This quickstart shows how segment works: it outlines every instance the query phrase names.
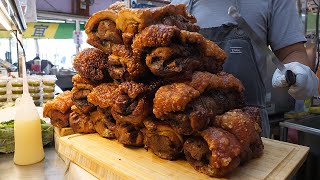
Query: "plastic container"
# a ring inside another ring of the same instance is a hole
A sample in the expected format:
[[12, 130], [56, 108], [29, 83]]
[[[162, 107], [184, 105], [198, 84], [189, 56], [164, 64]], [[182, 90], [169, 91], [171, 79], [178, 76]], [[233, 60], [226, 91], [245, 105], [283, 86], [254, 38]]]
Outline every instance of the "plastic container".
[[6, 95], [7, 93], [7, 88], [0, 88], [0, 95]]
[[53, 93], [55, 91], [55, 87], [53, 86], [43, 86], [43, 92], [46, 93]]
[[0, 88], [4, 88], [7, 87], [8, 80], [6, 79], [0, 78]]
[[23, 87], [23, 83], [22, 78], [15, 78], [11, 80], [11, 86], [14, 87]]
[[46, 86], [55, 86], [56, 80], [57, 80], [55, 76], [44, 76], [42, 80], [43, 85]]
[[31, 88], [29, 87], [39, 87], [41, 83], [41, 80], [38, 78], [34, 77], [30, 77], [29, 79], [28, 77], [28, 81], [29, 89]]
[[16, 99], [21, 97], [23, 95], [18, 94], [15, 94], [11, 95], [11, 97], [12, 101], [16, 101]]
[[7, 102], [7, 96], [5, 95], [0, 95], [0, 102]]
[[23, 94], [23, 88], [21, 87], [12, 87], [11, 92], [12, 90], [12, 94], [21, 94], [19, 95]]
[[31, 96], [34, 101], [36, 101], [40, 100], [40, 96], [41, 97], [39, 93], [30, 93]]
[[15, 121], [14, 126], [15, 150], [14, 156], [14, 160], [15, 164], [22, 165], [28, 165], [36, 163], [44, 159], [44, 152], [42, 143], [42, 139], [40, 119], [36, 108], [32, 99], [29, 94], [25, 94], [17, 100], [16, 105], [16, 114], [14, 120]]
[[50, 100], [54, 99], [54, 93], [44, 93], [43, 95], [43, 99], [46, 100]]
[[34, 101], [35, 106], [39, 106], [37, 107], [41, 106], [41, 101], [39, 100], [35, 100], [37, 101]]
[[41, 90], [40, 87], [35, 87], [29, 86], [29, 93], [40, 93]]

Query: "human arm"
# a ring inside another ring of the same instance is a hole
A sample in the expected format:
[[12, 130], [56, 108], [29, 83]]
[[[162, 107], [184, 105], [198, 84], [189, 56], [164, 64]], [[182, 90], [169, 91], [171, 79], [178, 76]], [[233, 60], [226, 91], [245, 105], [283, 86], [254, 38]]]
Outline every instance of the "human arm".
[[308, 58], [305, 47], [303, 42], [299, 42], [282, 48], [277, 50], [274, 52], [277, 57], [285, 64], [293, 62], [298, 62], [305, 65], [310, 67], [311, 69], [315, 69], [312, 66], [313, 63], [311, 61], [313, 60], [308, 59]]
[[[312, 60], [308, 58], [303, 42], [298, 42], [275, 51], [276, 56], [284, 63], [287, 69], [292, 70], [296, 77], [296, 83], [289, 88], [288, 93], [296, 99], [305, 99], [312, 96], [318, 95], [318, 79], [311, 69], [313, 69], [312, 64]], [[277, 69], [273, 74], [272, 83], [273, 87], [287, 87], [288, 85], [283, 74]]]

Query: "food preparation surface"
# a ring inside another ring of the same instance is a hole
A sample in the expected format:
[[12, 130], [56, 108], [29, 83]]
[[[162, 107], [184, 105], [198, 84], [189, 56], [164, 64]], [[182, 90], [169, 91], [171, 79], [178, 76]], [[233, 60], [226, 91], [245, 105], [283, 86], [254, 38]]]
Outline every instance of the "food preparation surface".
[[[97, 134], [89, 134], [85, 135], [77, 134], [66, 136], [55, 140], [59, 142], [58, 152], [98, 178], [109, 179], [184, 179], [213, 179], [206, 175], [200, 173], [195, 170], [184, 160], [170, 161], [159, 158], [150, 151], [147, 151], [143, 148], [128, 148], [119, 143], [115, 140], [109, 140], [101, 137]], [[292, 177], [306, 159], [309, 148], [293, 144], [263, 138], [263, 142], [265, 147], [263, 157], [251, 160], [244, 166], [239, 167], [226, 178], [235, 179], [286, 179]]]
[[8, 154], [4, 154], [0, 153], [0, 179], [13, 180], [20, 180], [24, 179], [41, 180], [46, 179], [50, 180], [59, 179], [63, 179], [65, 174], [66, 166], [65, 164], [55, 151], [54, 147], [47, 147], [43, 150], [45, 150], [45, 159], [38, 163], [32, 165], [24, 166], [15, 165], [13, 161], [13, 153]]

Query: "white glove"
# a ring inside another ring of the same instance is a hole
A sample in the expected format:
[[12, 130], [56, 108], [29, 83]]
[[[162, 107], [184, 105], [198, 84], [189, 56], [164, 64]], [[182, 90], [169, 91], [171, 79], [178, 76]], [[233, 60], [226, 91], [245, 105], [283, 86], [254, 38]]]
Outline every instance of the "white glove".
[[[296, 76], [296, 82], [295, 84], [290, 86], [288, 92], [294, 99], [299, 100], [303, 100], [309, 97], [316, 96], [318, 96], [318, 79], [317, 77], [309, 67], [297, 62], [292, 62], [284, 65], [287, 69], [292, 71]], [[276, 69], [276, 70], [273, 75], [272, 82], [272, 86], [275, 88], [280, 88], [287, 87], [289, 86], [287, 82], [286, 81], [285, 75], [282, 74], [279, 69]]]

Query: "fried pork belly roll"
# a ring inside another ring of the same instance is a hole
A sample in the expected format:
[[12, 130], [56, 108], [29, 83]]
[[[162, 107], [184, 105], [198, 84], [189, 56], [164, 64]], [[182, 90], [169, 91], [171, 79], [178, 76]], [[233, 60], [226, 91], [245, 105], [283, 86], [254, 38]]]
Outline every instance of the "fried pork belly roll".
[[114, 83], [103, 83], [93, 89], [91, 93], [90, 92], [87, 98], [89, 102], [96, 106], [100, 107], [101, 108], [107, 108], [112, 107], [116, 99], [120, 94], [119, 87], [120, 86]]
[[195, 132], [203, 129], [207, 127], [212, 118], [214, 120], [216, 105], [214, 99], [209, 97], [200, 96], [200, 92], [195, 89], [194, 88], [183, 83], [175, 83], [160, 87], [158, 91], [156, 92], [154, 100], [153, 112], [157, 118], [163, 120], [167, 120], [174, 129], [180, 134], [186, 135], [190, 135]]
[[147, 97], [148, 90], [149, 90], [148, 86], [145, 85], [141, 83], [137, 83], [132, 81], [130, 82], [124, 82], [119, 85], [120, 94], [115, 101], [113, 106], [112, 107], [111, 111], [112, 115], [117, 122], [118, 123], [132, 124], [133, 125], [137, 127], [142, 125], [143, 120], [151, 113], [150, 103]]
[[138, 146], [140, 147], [144, 145], [143, 142], [144, 137], [143, 136], [142, 132], [140, 131], [141, 127], [133, 126], [132, 124], [124, 123], [119, 123], [117, 122], [115, 131], [115, 135], [119, 143], [129, 146]]
[[231, 109], [243, 107], [244, 102], [242, 97], [244, 88], [240, 81], [230, 74], [222, 73], [216, 75], [206, 72], [195, 72], [192, 77], [192, 81], [187, 81], [183, 83], [175, 83], [160, 87], [156, 93], [153, 102], [154, 103], [153, 112], [157, 118], [164, 120], [168, 120], [173, 128], [177, 130], [178, 133], [185, 135], [189, 135], [195, 132], [206, 128], [210, 121], [214, 120], [216, 114], [221, 114]]
[[206, 72], [194, 72], [191, 81], [186, 83], [188, 84], [206, 96], [212, 97], [217, 105], [216, 114], [220, 115], [229, 110], [237, 108], [241, 108], [245, 105], [243, 91], [244, 93], [244, 87], [239, 79], [238, 79], [231, 74], [225, 73], [226, 72], [221, 72], [217, 74], [213, 74]]
[[49, 117], [53, 126], [60, 128], [67, 127], [69, 124], [69, 115], [71, 111], [71, 107], [73, 104], [72, 99], [72, 95], [71, 91], [65, 91], [57, 96], [55, 99], [44, 104], [43, 111], [43, 116], [45, 117]]
[[255, 120], [258, 119], [257, 114], [253, 114], [249, 109], [247, 112], [243, 111], [240, 109], [236, 109], [225, 113], [225, 114], [216, 117], [214, 124], [215, 126], [220, 127], [234, 135], [240, 143], [241, 151], [241, 164], [253, 158], [260, 157], [262, 154], [264, 147], [260, 136], [261, 132], [261, 129], [259, 125]]
[[112, 53], [108, 58], [108, 71], [109, 73], [111, 78], [117, 80], [121, 82], [126, 81], [136, 80], [145, 75], [148, 71], [148, 69], [143, 62], [140, 57], [136, 56], [133, 55], [131, 48], [123, 45], [114, 45], [112, 49]]
[[124, 2], [118, 1], [110, 5], [107, 9], [113, 11], [117, 13], [122, 10], [124, 9], [128, 9], [127, 8]]
[[184, 141], [182, 135], [179, 134], [175, 132], [173, 128], [167, 123], [163, 121], [155, 120], [145, 120], [144, 123], [145, 127], [142, 131], [144, 135], [144, 143], [146, 148], [151, 149], [152, 152], [159, 157], [164, 159], [173, 160], [177, 158], [178, 156], [182, 151], [182, 149]]
[[239, 159], [240, 151], [240, 146], [239, 142], [236, 137], [232, 134], [220, 128], [210, 127], [200, 132], [200, 137], [195, 136], [188, 139], [185, 141], [183, 148], [187, 161], [198, 171], [213, 177], [222, 177], [224, 176], [236, 168], [240, 163], [240, 157]]
[[121, 31], [119, 31], [116, 27], [116, 23], [115, 23], [117, 16], [117, 12], [122, 9], [125, 9], [120, 6], [113, 6], [109, 9], [105, 10], [95, 13], [90, 17], [85, 26], [85, 31], [88, 36], [87, 43], [101, 50], [105, 53], [107, 54], [111, 54], [112, 50], [112, 46], [115, 44], [123, 44], [123, 41], [121, 35]]
[[74, 104], [82, 113], [86, 114], [90, 112], [95, 109], [95, 106], [91, 103], [86, 100], [88, 99], [72, 99]]
[[201, 34], [194, 32], [192, 33], [180, 30], [174, 26], [167, 26], [159, 24], [157, 25], [152, 25], [146, 28], [134, 38], [132, 46], [133, 52], [135, 56], [143, 57], [146, 53], [146, 63], [152, 73], [158, 76], [167, 78], [174, 76], [184, 76], [187, 74], [191, 75], [193, 71], [199, 70], [214, 73], [220, 72], [222, 69], [222, 65], [226, 58], [226, 54], [221, 48], [211, 41], [206, 40]]
[[94, 125], [90, 118], [90, 116], [86, 114], [79, 114], [76, 112], [71, 112], [70, 115], [70, 120], [69, 118], [70, 123], [70, 127], [72, 128], [74, 132], [79, 133], [92, 133], [96, 132], [94, 128]]
[[72, 79], [73, 86], [80, 90], [89, 90], [91, 91], [96, 85], [96, 84], [88, 79], [83, 77], [78, 74], [77, 74], [73, 76]]
[[[196, 48], [183, 46], [175, 44], [170, 45], [172, 46], [166, 47], [159, 47], [155, 49], [149, 54], [146, 57], [146, 64], [153, 74], [160, 77], [174, 79], [179, 79], [188, 77], [192, 76], [192, 72], [196, 69], [199, 69], [201, 65], [201, 59], [197, 57], [201, 56], [200, 55]], [[197, 53], [200, 56], [196, 57]]]
[[77, 54], [74, 60], [73, 65], [74, 68], [78, 73], [81, 77], [88, 79], [93, 82], [96, 83], [107, 82], [111, 80], [108, 73], [107, 68], [108, 68], [107, 64], [107, 60], [108, 56], [103, 52], [98, 49], [94, 48], [88, 48], [86, 49], [85, 49], [81, 52]]
[[145, 28], [153, 24], [162, 24], [166, 25], [175, 26], [178, 28], [190, 31], [194, 31], [198, 32], [200, 30], [199, 26], [195, 25], [196, 19], [186, 11], [186, 5], [166, 5], [168, 6], [154, 8], [132, 9], [127, 9], [121, 10], [118, 14], [116, 21], [116, 27], [122, 31], [122, 37], [125, 44], [131, 44], [132, 40], [135, 35], [139, 33]]
[[111, 139], [115, 138], [115, 132], [114, 134], [115, 128], [115, 122], [110, 112], [109, 113], [100, 108], [96, 108], [98, 109], [90, 113], [90, 118], [94, 125], [95, 130], [103, 137], [105, 137]]

